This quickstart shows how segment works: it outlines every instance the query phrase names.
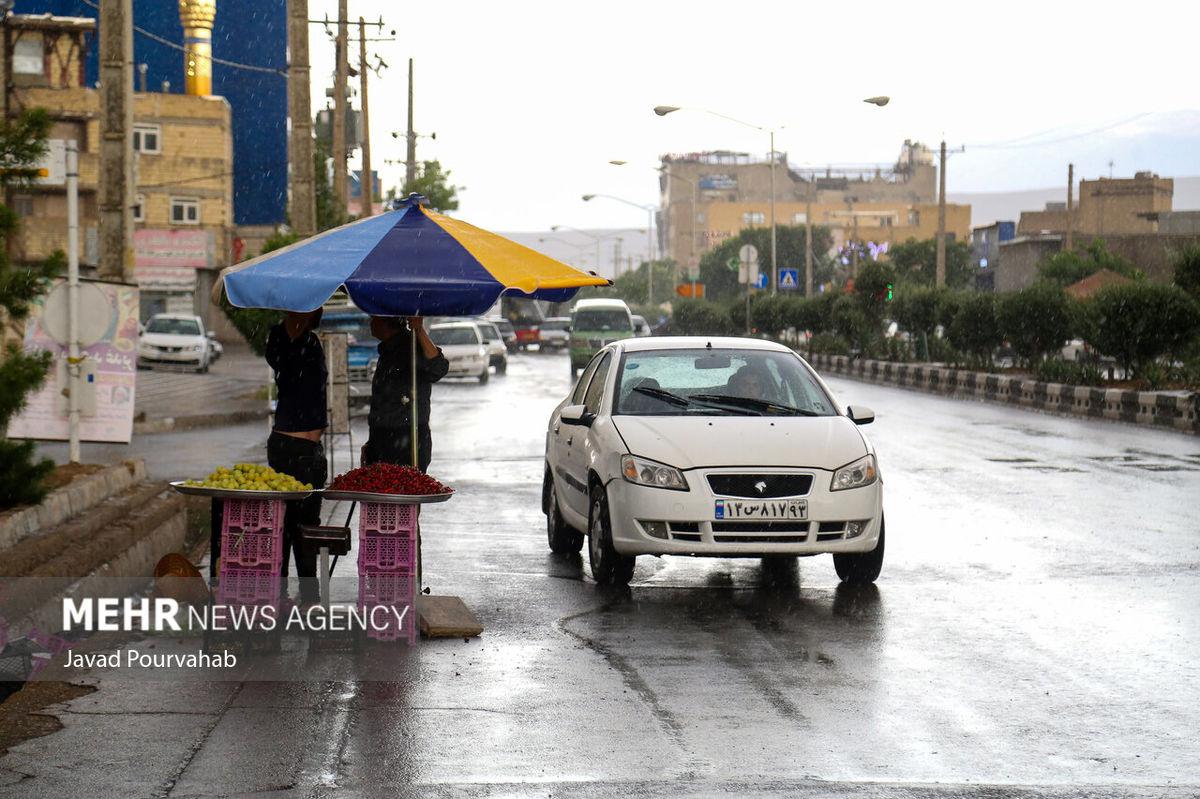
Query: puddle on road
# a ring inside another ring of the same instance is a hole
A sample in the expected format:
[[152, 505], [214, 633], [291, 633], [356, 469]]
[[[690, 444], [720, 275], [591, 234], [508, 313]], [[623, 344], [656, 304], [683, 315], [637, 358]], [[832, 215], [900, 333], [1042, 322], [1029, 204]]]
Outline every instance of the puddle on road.
[[1019, 457], [1011, 458], [1001, 458], [986, 458], [987, 461], [998, 463], [1036, 463], [1036, 460], [1032, 458]]
[[1016, 466], [1017, 469], [1045, 472], [1073, 473], [1082, 473], [1086, 470], [1068, 466], [1060, 466], [1049, 464], [1025, 464]]

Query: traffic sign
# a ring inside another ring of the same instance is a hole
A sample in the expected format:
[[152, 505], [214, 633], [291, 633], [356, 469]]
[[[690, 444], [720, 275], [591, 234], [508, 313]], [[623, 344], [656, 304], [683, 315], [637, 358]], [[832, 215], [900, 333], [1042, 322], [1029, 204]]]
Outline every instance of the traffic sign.
[[740, 267], [741, 263], [740, 259], [736, 256], [730, 258], [727, 262], [727, 266], [730, 271], [738, 271]]
[[684, 283], [676, 285], [676, 293], [682, 297], [688, 297], [703, 298], [705, 295], [705, 284], [701, 283]]
[[768, 276], [765, 272], [757, 273], [754, 283], [755, 287], [759, 289], [765, 289], [768, 285]]
[[758, 259], [758, 252], [756, 247], [751, 244], [744, 244], [739, 251], [739, 258], [742, 263], [756, 263]]
[[781, 290], [796, 290], [799, 288], [798, 277], [798, 269], [780, 269], [778, 287]]

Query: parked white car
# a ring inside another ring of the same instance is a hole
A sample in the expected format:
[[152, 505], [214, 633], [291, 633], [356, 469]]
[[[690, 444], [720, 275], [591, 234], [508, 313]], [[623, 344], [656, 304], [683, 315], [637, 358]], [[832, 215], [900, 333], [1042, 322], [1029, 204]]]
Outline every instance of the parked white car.
[[567, 348], [570, 340], [570, 317], [551, 317], [544, 320], [539, 326], [540, 341], [539, 348], [544, 350], [551, 349], [561, 350]]
[[493, 322], [485, 319], [479, 319], [474, 321], [479, 330], [488, 353], [489, 365], [494, 367], [497, 375], [502, 375], [506, 373], [508, 351], [501, 332]]
[[489, 378], [489, 355], [479, 328], [476, 323], [469, 321], [432, 324], [429, 331], [430, 338], [442, 351], [449, 363], [448, 377], [477, 377], [480, 383], [487, 383]]
[[605, 346], [591, 359], [571, 392], [551, 414], [546, 441], [543, 499], [550, 548], [557, 552], [580, 551], [586, 534], [592, 575], [598, 582], [624, 584], [631, 579], [637, 554], [778, 558], [832, 552], [837, 576], [850, 583], [872, 583], [880, 573], [884, 551], [883, 484], [873, 446], [858, 426], [873, 422], [874, 413], [865, 407], [841, 407], [816, 372], [794, 352], [770, 341], [738, 338], [666, 337], [625, 339]]
[[178, 314], [156, 314], [148, 320], [140, 337], [138, 351], [138, 366], [145, 368], [155, 365], [189, 366], [202, 373], [207, 371], [213, 358], [212, 333], [205, 331], [202, 319], [198, 316]]

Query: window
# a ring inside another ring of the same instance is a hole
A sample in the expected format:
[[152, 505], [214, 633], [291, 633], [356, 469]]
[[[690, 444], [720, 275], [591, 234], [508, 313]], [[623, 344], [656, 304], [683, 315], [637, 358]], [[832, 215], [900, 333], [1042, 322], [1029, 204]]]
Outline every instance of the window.
[[194, 319], [163, 316], [156, 316], [150, 320], [146, 327], [146, 332], [153, 333], [181, 335], [201, 335], [199, 323]]
[[12, 55], [12, 70], [15, 75], [44, 75], [45, 71], [44, 46], [42, 36], [25, 34], [14, 43]]
[[623, 309], [597, 309], [576, 310], [571, 326], [571, 330], [585, 332], [600, 332], [615, 331], [628, 332], [632, 331], [632, 324], [628, 311]]
[[200, 223], [200, 204], [197, 198], [181, 198], [173, 197], [170, 201], [170, 220], [172, 224], [187, 224], [194, 225]]
[[765, 216], [763, 212], [743, 212], [743, 225], [750, 225], [763, 224], [765, 221]]
[[604, 353], [598, 353], [583, 371], [572, 393], [572, 404], [582, 404], [585, 392], [590, 380]]
[[145, 194], [136, 194], [135, 204], [132, 209], [133, 215], [133, 220], [136, 222], [145, 222]]
[[793, 217], [793, 224], [806, 224], [807, 220], [807, 214], [802, 212], [800, 213], [795, 213]]
[[454, 325], [456, 326], [432, 327], [429, 334], [432, 342], [439, 347], [461, 345], [477, 345], [481, 343], [478, 331], [473, 325]]
[[13, 197], [12, 209], [18, 217], [28, 217], [33, 215], [34, 209], [33, 197], [29, 195], [17, 195]]
[[920, 211], [913, 209], [915, 210], [909, 210], [908, 215], [908, 225], [911, 227], [918, 227], [920, 224]]
[[133, 132], [133, 149], [137, 152], [147, 154], [161, 154], [161, 131], [160, 126], [147, 124], [135, 124]]
[[603, 391], [612, 358], [611, 350], [604, 353], [602, 361], [596, 369], [587, 389], [584, 399], [584, 404], [587, 410], [594, 414], [599, 413]]

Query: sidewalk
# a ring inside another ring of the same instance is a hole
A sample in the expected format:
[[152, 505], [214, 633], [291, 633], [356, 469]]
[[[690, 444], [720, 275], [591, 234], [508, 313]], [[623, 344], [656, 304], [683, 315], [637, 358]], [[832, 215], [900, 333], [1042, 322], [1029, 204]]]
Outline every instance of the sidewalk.
[[271, 382], [270, 372], [264, 360], [245, 347], [231, 348], [204, 374], [170, 370], [160, 367], [153, 370], [138, 370], [135, 400], [135, 434], [158, 433], [189, 428], [229, 424], [264, 418], [268, 415], [267, 399], [255, 395]]

